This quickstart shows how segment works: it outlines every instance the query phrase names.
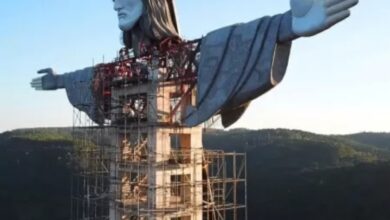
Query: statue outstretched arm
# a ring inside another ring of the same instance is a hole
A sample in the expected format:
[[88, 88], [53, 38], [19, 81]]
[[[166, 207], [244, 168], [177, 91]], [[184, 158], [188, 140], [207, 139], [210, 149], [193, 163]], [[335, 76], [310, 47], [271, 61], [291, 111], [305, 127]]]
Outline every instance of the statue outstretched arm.
[[283, 14], [270, 17], [265, 17], [246, 23], [228, 26], [209, 33], [202, 39], [200, 59], [198, 73], [197, 96], [197, 105], [186, 112], [184, 123], [188, 126], [195, 126], [207, 120], [215, 114], [221, 114], [223, 126], [228, 127], [240, 118], [252, 100], [264, 94], [282, 81], [287, 69], [291, 46], [291, 41], [297, 38], [311, 36], [326, 30], [349, 16], [349, 9], [358, 3], [358, 0], [291, 0], [291, 10]]
[[350, 16], [350, 9], [358, 4], [359, 0], [290, 0], [291, 10], [285, 13], [280, 27], [279, 42], [284, 42], [293, 40], [299, 37], [307, 37], [315, 35], [326, 30]]
[[93, 83], [95, 75], [94, 67], [89, 67], [83, 69], [63, 74], [56, 74], [52, 68], [48, 68], [44, 69], [38, 71], [39, 74], [46, 74], [41, 77], [36, 78], [31, 81], [31, 86], [37, 90], [43, 90], [47, 91], [50, 90], [65, 89], [70, 103], [76, 108], [84, 112], [94, 121], [99, 124], [103, 123], [104, 119], [103, 115], [100, 113], [93, 89], [92, 83]]
[[44, 74], [43, 76], [35, 78], [30, 83], [33, 88], [37, 90], [50, 90], [65, 89], [69, 89], [78, 85], [78, 84], [87, 86], [91, 85], [94, 75], [94, 67], [88, 67], [83, 69], [67, 73], [62, 74], [58, 74], [51, 68], [47, 68], [37, 71], [38, 74]]

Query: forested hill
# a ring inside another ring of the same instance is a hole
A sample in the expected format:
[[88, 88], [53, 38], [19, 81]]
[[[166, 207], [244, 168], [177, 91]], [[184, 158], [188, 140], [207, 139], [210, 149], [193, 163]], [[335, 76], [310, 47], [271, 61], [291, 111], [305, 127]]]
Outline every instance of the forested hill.
[[239, 151], [247, 153], [248, 175], [248, 193], [249, 219], [282, 220], [290, 219], [295, 220], [379, 220], [390, 219], [390, 212], [388, 208], [390, 204], [390, 133], [365, 133], [342, 136], [333, 135], [327, 136], [294, 130], [257, 130], [236, 129], [231, 131], [209, 130], [204, 136], [204, 146], [215, 148], [220, 146], [229, 151]]
[[[208, 130], [204, 135], [204, 144], [206, 148], [247, 153], [249, 220], [284, 220], [288, 219], [295, 220], [319, 220], [338, 219], [343, 220], [390, 219], [390, 212], [388, 208], [390, 204], [390, 133], [364, 133], [340, 136], [334, 135], [328, 136], [293, 130], [257, 130], [235, 129], [230, 131]], [[4, 219], [21, 220], [44, 220], [48, 219], [69, 220], [70, 152], [72, 148], [70, 129], [25, 129], [0, 134], [0, 171], [2, 176], [0, 180], [0, 210]]]
[[344, 136], [328, 135], [320, 135], [297, 130], [287, 130], [283, 129], [269, 130], [257, 130], [235, 129], [230, 131], [214, 130], [208, 130], [204, 136], [204, 145], [208, 148], [222, 148], [228, 151], [247, 152], [249, 157], [249, 162], [257, 162], [256, 166], [276, 167], [281, 166], [289, 170], [312, 169], [321, 169], [354, 165], [358, 163], [385, 161], [390, 160], [390, 133], [364, 133]]
[[344, 136], [344, 137], [358, 142], [364, 144], [371, 145], [375, 147], [385, 149], [390, 150], [390, 134], [388, 133], [369, 133], [365, 132], [367, 133], [361, 133]]
[[70, 180], [71, 175], [70, 166], [70, 152], [72, 148], [71, 134], [64, 129], [30, 129], [28, 130], [19, 130], [0, 134], [0, 211], [1, 215], [0, 219], [19, 220], [45, 220], [54, 219], [69, 220], [70, 206]]

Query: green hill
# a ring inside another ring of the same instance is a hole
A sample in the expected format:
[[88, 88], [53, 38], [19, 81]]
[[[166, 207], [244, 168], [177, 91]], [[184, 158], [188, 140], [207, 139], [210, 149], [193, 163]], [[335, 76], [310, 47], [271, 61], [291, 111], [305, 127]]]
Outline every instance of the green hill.
[[360, 143], [369, 145], [373, 146], [377, 148], [383, 149], [390, 150], [390, 133], [374, 133], [364, 132], [366, 133], [361, 133], [344, 136], [345, 137]]
[[328, 136], [293, 130], [254, 130], [237, 129], [229, 131], [211, 130], [204, 134], [204, 145], [209, 148], [221, 146], [225, 149], [247, 153], [248, 175], [248, 197], [249, 219], [269, 219], [276, 220], [295, 219], [299, 220], [336, 219], [344, 220], [349, 219], [390, 219], [390, 213], [386, 208], [390, 203], [390, 190], [388, 186], [390, 182], [390, 153], [387, 148], [377, 145], [377, 138], [370, 139], [364, 138], [361, 143], [361, 134], [342, 136]]
[[72, 148], [72, 143], [69, 138], [64, 135], [57, 129], [38, 129], [36, 130], [21, 130], [0, 134], [0, 205], [1, 219], [18, 220], [44, 220], [48, 219], [69, 220], [70, 200], [70, 179], [71, 175], [70, 168], [70, 152]]
[[[321, 135], [295, 130], [257, 130], [235, 129], [230, 131], [214, 130], [207, 130], [204, 135], [204, 147], [211, 149], [221, 149], [247, 153], [248, 179], [248, 203], [250, 220], [283, 220], [287, 219], [298, 220], [326, 220], [330, 219], [351, 220], [369, 219], [378, 220], [390, 219], [390, 213], [387, 208], [390, 204], [390, 133], [364, 133], [349, 135]], [[0, 210], [4, 219], [22, 220], [69, 219], [70, 201], [70, 152], [72, 148], [71, 129], [55, 129], [24, 129], [0, 134], [0, 171], [3, 175], [0, 179]]]
[[231, 131], [211, 130], [207, 131], [204, 136], [204, 144], [206, 148], [222, 148], [229, 151], [247, 152], [249, 156], [255, 155], [253, 159], [259, 167], [268, 166], [276, 167], [279, 166], [293, 170], [324, 169], [336, 167], [351, 166], [359, 163], [385, 161], [390, 160], [390, 149], [378, 146], [368, 141], [364, 142], [360, 142], [347, 136], [332, 136], [320, 135], [301, 131], [280, 129], [274, 130], [257, 130], [259, 131], [241, 129], [229, 130]]

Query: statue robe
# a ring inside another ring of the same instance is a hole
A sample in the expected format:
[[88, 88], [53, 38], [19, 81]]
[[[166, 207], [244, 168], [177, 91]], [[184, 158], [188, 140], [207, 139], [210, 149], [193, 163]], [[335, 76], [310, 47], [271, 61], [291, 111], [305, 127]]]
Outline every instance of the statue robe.
[[98, 124], [104, 124], [104, 117], [100, 109], [96, 98], [93, 92], [92, 85], [95, 74], [93, 67], [89, 67], [84, 69], [69, 73], [66, 73], [62, 75], [63, 86], [66, 90], [67, 96], [70, 103], [76, 108], [81, 111], [86, 113], [91, 120]]
[[291, 15], [287, 14], [265, 17], [248, 23], [230, 26], [214, 31], [210, 33], [202, 39], [200, 60], [198, 73], [197, 96], [197, 105], [189, 109], [183, 123], [188, 126], [195, 126], [207, 120], [216, 114], [221, 114], [223, 126], [227, 127], [237, 121], [246, 110], [251, 100], [256, 98], [265, 93], [275, 86], [282, 80], [287, 68], [291, 45], [291, 40], [284, 43], [279, 43], [280, 35], [285, 31], [281, 27], [287, 22], [291, 22]]
[[[249, 105], [250, 101], [267, 92], [281, 81], [286, 71], [291, 45], [291, 40], [283, 41], [285, 43], [279, 43], [279, 39], [284, 39], [295, 34], [289, 33], [291, 24], [291, 12], [271, 17], [264, 17], [248, 23], [229, 26], [212, 32], [202, 39], [201, 45], [197, 87], [197, 106], [190, 106], [182, 123], [187, 126], [195, 126], [207, 120], [216, 114], [221, 114], [223, 126], [228, 127], [240, 118]], [[99, 109], [98, 104], [92, 91], [92, 86], [94, 74], [93, 68], [88, 68], [64, 75], [64, 84], [69, 100], [73, 106], [84, 112], [94, 121], [100, 125], [105, 121], [103, 115]]]

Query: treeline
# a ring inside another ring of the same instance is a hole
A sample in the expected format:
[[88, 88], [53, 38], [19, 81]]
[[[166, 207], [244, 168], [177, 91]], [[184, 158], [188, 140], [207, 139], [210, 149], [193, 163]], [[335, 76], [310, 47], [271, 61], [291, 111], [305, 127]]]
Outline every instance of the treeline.
[[[204, 134], [204, 144], [206, 148], [223, 149], [229, 151], [246, 152], [248, 156], [248, 207], [250, 220], [330, 220], [367, 220], [390, 220], [390, 162], [390, 134], [382, 133], [367, 133], [345, 136], [326, 136], [291, 130], [262, 130], [256, 131], [240, 129], [230, 131], [210, 130]], [[1, 219], [20, 220], [69, 220], [70, 208], [70, 179], [71, 175], [70, 154], [72, 143], [69, 129], [36, 129], [34, 130], [20, 130], [0, 134], [0, 203]]]

